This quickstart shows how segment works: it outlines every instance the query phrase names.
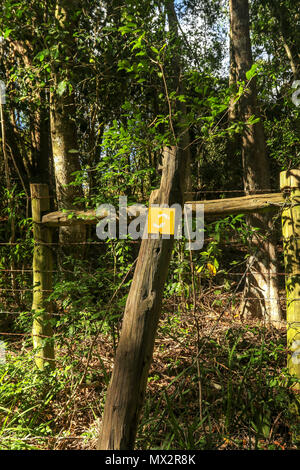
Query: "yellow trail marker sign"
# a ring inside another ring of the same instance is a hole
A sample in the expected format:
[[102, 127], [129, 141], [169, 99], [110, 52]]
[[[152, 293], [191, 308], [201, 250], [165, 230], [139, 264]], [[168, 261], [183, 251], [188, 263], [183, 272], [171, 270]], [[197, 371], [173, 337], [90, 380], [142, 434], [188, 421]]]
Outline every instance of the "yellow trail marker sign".
[[150, 207], [148, 213], [148, 234], [156, 234], [158, 233], [163, 234], [174, 235], [175, 227], [175, 208], [170, 208]]

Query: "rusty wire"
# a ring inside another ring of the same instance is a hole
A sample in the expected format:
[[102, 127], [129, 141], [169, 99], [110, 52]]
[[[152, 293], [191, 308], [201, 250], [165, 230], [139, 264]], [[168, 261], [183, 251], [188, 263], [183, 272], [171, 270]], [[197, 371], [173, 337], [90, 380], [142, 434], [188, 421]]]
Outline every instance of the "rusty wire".
[[16, 438], [9, 436], [0, 436], [0, 440], [11, 439], [16, 439], [22, 441], [26, 441], [24, 440], [30, 441], [38, 439], [44, 439], [51, 440], [49, 439], [56, 440], [68, 440], [68, 439], [72, 440], [77, 439], [77, 440], [81, 440], [88, 439], [86, 440], [90, 440], [94, 439], [86, 436], [60, 436], [36, 436], [30, 437]]
[[[18, 272], [25, 273], [23, 272], [33, 273], [31, 272], [40, 273], [60, 273], [63, 271], [57, 270], [48, 270], [26, 269], [4, 269], [0, 268], [0, 272], [6, 272], [10, 273], [14, 272]], [[300, 275], [300, 272], [293, 273], [279, 272], [274, 273], [269, 271], [252, 271], [248, 273], [246, 273], [246, 275], [257, 274], [275, 276], [283, 276]], [[232, 272], [220, 270], [213, 276], [222, 275], [244, 275], [244, 272]], [[200, 273], [196, 273], [200, 275], [202, 274]], [[71, 272], [73, 271], [69, 271], [67, 272]]]
[[[218, 194], [227, 193], [241, 193], [245, 194], [245, 190], [242, 189], [238, 190], [209, 190], [201, 189], [201, 190], [190, 192], [191, 191], [186, 191], [185, 194], [190, 194], [209, 193], [220, 193]], [[258, 193], [275, 193], [279, 192], [279, 190], [273, 189], [260, 189], [262, 190], [257, 189], [254, 191], [250, 191], [252, 192], [247, 193], [247, 195], [254, 195]]]

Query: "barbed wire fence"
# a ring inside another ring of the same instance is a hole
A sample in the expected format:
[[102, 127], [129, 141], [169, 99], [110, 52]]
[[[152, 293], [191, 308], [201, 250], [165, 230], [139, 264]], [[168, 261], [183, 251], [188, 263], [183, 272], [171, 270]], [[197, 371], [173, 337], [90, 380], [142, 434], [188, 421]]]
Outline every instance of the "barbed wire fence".
[[[211, 277], [211, 280], [217, 280], [219, 276], [231, 277], [235, 278], [234, 285], [230, 292], [220, 293], [219, 297], [225, 297], [225, 303], [215, 319], [213, 319], [208, 333], [203, 339], [196, 355], [192, 360], [190, 366], [184, 369], [183, 373], [187, 373], [196, 364], [203, 350], [205, 343], [216, 328], [224, 315], [232, 305], [236, 305], [237, 298], [241, 301], [256, 299], [264, 301], [273, 299], [273, 297], [251, 297], [243, 296], [242, 286], [247, 276], [255, 274], [278, 276], [286, 281], [292, 276], [289, 270], [274, 272], [249, 271], [251, 267], [249, 263], [242, 271], [235, 268], [221, 270]], [[3, 261], [0, 271], [4, 276], [14, 273], [21, 275], [21, 279], [17, 281], [18, 286], [10, 287], [3, 287], [11, 280], [7, 277], [3, 277], [0, 286], [0, 302], [1, 316], [16, 317], [25, 316], [29, 318], [35, 315], [31, 307], [14, 309], [9, 308], [11, 300], [9, 293], [32, 294], [34, 288], [31, 277], [35, 271], [42, 273], [57, 275], [56, 284], [60, 282], [66, 272], [76, 278], [72, 270], [53, 269], [49, 270], [35, 270], [28, 265], [13, 269], [8, 267], [4, 267]], [[108, 242], [103, 240], [91, 240], [75, 242], [57, 242], [41, 243], [35, 240], [27, 241], [22, 240], [13, 242], [1, 241], [0, 246], [10, 249], [17, 246], [21, 251], [23, 246], [32, 246], [44, 245], [53, 250], [59, 249], [59, 256], [63, 255], [62, 247], [67, 246], [75, 247], [84, 245], [108, 249]], [[81, 356], [81, 365], [82, 373], [75, 386], [71, 395], [68, 400], [67, 405], [69, 405], [86, 376], [93, 354], [93, 349], [102, 330], [105, 317], [104, 315], [95, 329], [89, 345], [85, 363]], [[0, 331], [0, 340], [9, 340], [8, 347], [19, 346], [19, 354], [22, 343], [31, 338], [32, 332]], [[90, 439], [86, 436], [77, 436], [29, 436], [16, 438], [21, 441], [34, 442], [41, 440], [47, 440], [57, 442], [73, 440], [77, 441]], [[112, 294], [106, 310], [109, 310], [122, 287], [128, 288], [126, 282], [134, 270], [136, 259], [130, 263], [125, 275], [124, 272], [118, 285]], [[268, 237], [275, 230], [278, 219], [282, 219], [284, 211], [291, 207], [291, 203], [287, 202], [286, 204], [276, 208], [276, 212], [271, 226], [264, 236]], [[223, 249], [229, 248], [239, 250], [249, 248], [243, 241], [230, 239], [230, 241], [219, 241], [219, 246]], [[42, 312], [56, 318], [61, 318], [66, 315], [63, 306], [60, 313], [58, 308], [53, 310]], [[208, 191], [204, 189], [193, 194], [224, 193], [243, 193], [239, 190], [226, 191], [220, 190]], [[53, 339], [62, 338], [64, 343], [68, 342], [64, 331], [59, 332], [59, 326], [53, 334]], [[286, 293], [281, 291], [279, 298], [284, 307], [286, 299]], [[123, 242], [139, 246], [140, 240], [126, 240]], [[197, 276], [207, 281], [208, 275], [201, 271]], [[38, 289], [42, 292], [49, 294], [53, 293], [53, 289]], [[0, 441], [13, 439], [13, 436], [0, 436]], [[64, 358], [55, 357], [56, 364], [64, 363]], [[212, 237], [205, 237], [204, 244], [216, 240]], [[300, 239], [298, 232], [292, 237], [296, 241]], [[294, 269], [292, 275], [298, 277], [300, 272]], [[278, 245], [285, 242], [284, 237], [278, 239]], [[201, 292], [197, 292], [193, 302], [197, 301], [197, 296], [201, 297]], [[82, 333], [78, 331], [76, 339], [80, 341]], [[75, 338], [71, 336], [68, 341], [74, 344]], [[293, 301], [299, 302], [300, 298], [294, 296]], [[32, 296], [28, 296], [25, 303], [29, 303]], [[197, 315], [197, 305], [193, 305], [194, 310]], [[218, 299], [218, 294], [214, 294], [214, 299]], [[192, 267], [192, 275], [195, 276], [195, 272]], [[28, 342], [27, 350], [31, 349]], [[111, 240], [112, 244], [117, 242]], [[34, 351], [31, 356], [34, 357]]]

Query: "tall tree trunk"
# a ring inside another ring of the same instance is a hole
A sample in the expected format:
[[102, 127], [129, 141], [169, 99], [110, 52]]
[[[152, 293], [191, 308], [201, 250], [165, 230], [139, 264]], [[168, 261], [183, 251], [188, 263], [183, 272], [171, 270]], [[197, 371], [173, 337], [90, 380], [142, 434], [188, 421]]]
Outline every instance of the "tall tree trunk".
[[[139, 417], [144, 397], [149, 369], [152, 357], [157, 326], [160, 314], [164, 286], [168, 271], [174, 239], [143, 239], [141, 245], [133, 280], [127, 300], [119, 343], [116, 353], [114, 368], [106, 399], [101, 434], [98, 445], [98, 449], [133, 449]], [[187, 133], [183, 134], [178, 145], [163, 150], [163, 169], [160, 188], [152, 193], [149, 204], [165, 204], [182, 203], [188, 175], [189, 157]], [[170, 31], [176, 37], [176, 20], [173, 2], [169, 0], [167, 7]], [[172, 71], [176, 71], [176, 82], [174, 90], [180, 90], [180, 59], [179, 55], [174, 55]]]
[[[27, 78], [26, 83], [31, 94], [31, 105], [29, 109], [30, 137], [30, 151], [27, 150], [22, 152], [24, 143], [23, 137], [19, 135], [19, 130], [16, 121], [15, 111], [11, 109], [6, 123], [7, 131], [7, 139], [10, 156], [25, 191], [29, 195], [29, 183], [49, 183], [50, 144], [49, 105], [46, 91], [32, 87], [31, 80]], [[18, 59], [26, 69], [33, 69], [33, 60], [35, 53], [33, 46], [29, 41], [14, 40], [9, 42], [9, 50], [8, 59], [11, 64]], [[12, 79], [9, 75], [10, 73], [8, 67], [8, 78]]]
[[[64, 38], [64, 53], [58, 66], [54, 65], [52, 71], [52, 84], [50, 96], [50, 119], [52, 150], [56, 187], [57, 200], [59, 209], [82, 209], [82, 202], [76, 202], [83, 197], [83, 191], [81, 186], [75, 186], [70, 184], [74, 181], [73, 173], [80, 170], [80, 164], [77, 140], [76, 117], [76, 112], [74, 92], [72, 88], [72, 68], [71, 59], [76, 55], [76, 46], [73, 34], [78, 24], [80, 5], [79, 0], [57, 0], [56, 7], [55, 16], [59, 30]], [[61, 243], [66, 245], [78, 242], [84, 242], [85, 238], [85, 225], [76, 225], [71, 227], [61, 227], [59, 236]], [[79, 253], [78, 246], [75, 251], [70, 247], [63, 250], [67, 253]], [[63, 64], [62, 59], [66, 59]]]
[[[297, 40], [294, 36], [295, 29], [292, 29], [290, 21], [294, 21], [294, 17], [290, 12], [287, 6], [281, 1], [279, 6], [277, 1], [275, 4], [274, 0], [270, 0], [269, 3], [270, 9], [273, 17], [277, 20], [279, 29], [279, 35], [287, 56], [288, 60], [289, 60], [294, 79], [294, 80], [298, 80], [300, 77], [300, 52], [297, 46]], [[299, 33], [297, 30], [298, 37], [299, 39]]]
[[[248, 217], [248, 223], [253, 228], [259, 228], [259, 232], [254, 233], [252, 239], [252, 246], [253, 252], [248, 261], [248, 272], [244, 294], [243, 312], [247, 316], [263, 317], [266, 321], [277, 322], [282, 319], [279, 298], [276, 259], [276, 246], [272, 224], [272, 215], [254, 214]], [[236, 117], [245, 123], [245, 128], [241, 136], [242, 148], [242, 157], [244, 176], [244, 189], [247, 194], [254, 194], [261, 190], [268, 190], [270, 186], [270, 172], [265, 140], [263, 125], [261, 120], [253, 125], [246, 124], [251, 116], [260, 117], [257, 99], [256, 81], [254, 76], [248, 85], [248, 90], [240, 99], [235, 108], [231, 110], [231, 116]], [[229, 0], [230, 6], [230, 21], [231, 81], [243, 81], [247, 82], [246, 73], [253, 66], [249, 27], [249, 7], [248, 0]]]
[[43, 91], [38, 93], [36, 98], [41, 104], [37, 110], [32, 113], [30, 125], [31, 131], [31, 137], [32, 169], [31, 182], [35, 182], [49, 184], [50, 182], [50, 157], [51, 153], [50, 144], [50, 127], [49, 112], [46, 93]]
[[[15, 241], [15, 234], [16, 230], [14, 204], [13, 188], [11, 183], [11, 179], [10, 168], [7, 150], [6, 130], [5, 123], [4, 106], [3, 97], [1, 97], [0, 104], [1, 137], [2, 145], [2, 150], [4, 162], [4, 169], [6, 186], [8, 193], [8, 206], [9, 210], [10, 232], [9, 243], [13, 244]], [[15, 290], [16, 288], [15, 267], [15, 263], [13, 257], [12, 257], [10, 265], [11, 273], [12, 289]], [[5, 89], [4, 92], [5, 95]]]

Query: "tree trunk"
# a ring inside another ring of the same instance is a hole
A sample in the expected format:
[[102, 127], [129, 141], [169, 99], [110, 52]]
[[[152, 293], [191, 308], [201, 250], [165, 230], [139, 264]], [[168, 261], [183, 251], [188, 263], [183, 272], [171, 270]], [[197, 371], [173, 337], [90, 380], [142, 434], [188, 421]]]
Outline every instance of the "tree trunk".
[[36, 99], [40, 104], [38, 109], [33, 112], [30, 120], [31, 136], [32, 168], [31, 182], [35, 182], [47, 184], [50, 184], [50, 170], [49, 166], [50, 162], [50, 132], [49, 111], [46, 104], [47, 98], [45, 91], [37, 92]]
[[[81, 186], [70, 185], [74, 180], [72, 173], [80, 170], [80, 164], [77, 140], [76, 117], [76, 111], [74, 94], [72, 82], [72, 70], [71, 57], [74, 57], [76, 50], [76, 46], [73, 35], [78, 25], [78, 20], [79, 16], [77, 10], [81, 9], [79, 0], [58, 0], [56, 6], [55, 16], [60, 31], [64, 36], [64, 55], [61, 59], [59, 67], [54, 66], [52, 72], [52, 84], [50, 96], [50, 118], [52, 150], [55, 176], [57, 200], [59, 209], [81, 209], [83, 205], [79, 200], [83, 198], [83, 191]], [[61, 227], [59, 236], [60, 238], [60, 243], [68, 245], [77, 242], [83, 242], [85, 239], [85, 225], [76, 225], [72, 227]], [[67, 254], [71, 253], [74, 254], [74, 248], [68, 248], [63, 249]], [[62, 60], [67, 56], [68, 57], [62, 69]], [[76, 253], [80, 252], [77, 246]]]
[[[247, 261], [248, 267], [248, 272], [244, 294], [243, 312], [245, 316], [260, 317], [275, 324], [282, 319], [279, 298], [276, 259], [276, 246], [273, 234], [275, 230], [272, 226], [272, 216], [262, 214], [254, 214], [247, 217], [249, 225], [254, 228], [259, 228], [259, 232], [254, 233], [252, 239], [252, 254]], [[242, 146], [242, 157], [244, 176], [244, 189], [247, 194], [254, 194], [258, 191], [270, 189], [270, 171], [267, 156], [263, 125], [261, 120], [253, 125], [247, 123], [251, 116], [260, 117], [257, 101], [256, 81], [254, 76], [247, 86], [247, 90], [231, 112], [231, 117], [236, 117], [245, 123], [245, 128], [241, 136]], [[231, 80], [247, 82], [246, 73], [253, 66], [249, 27], [249, 9], [248, 0], [230, 0], [230, 39], [231, 61]]]
[[278, 22], [279, 31], [279, 35], [286, 53], [288, 59], [290, 63], [291, 69], [293, 74], [294, 80], [298, 80], [300, 76], [300, 55], [299, 51], [297, 47], [297, 40], [295, 36], [295, 29], [291, 28], [290, 20], [294, 21], [294, 18], [289, 9], [284, 3], [285, 2], [280, 2], [280, 5], [275, 5], [274, 1], [270, 1], [269, 4], [272, 15]]
[[[26, 81], [28, 87], [31, 91], [32, 97], [32, 101], [29, 114], [30, 130], [30, 153], [23, 155], [24, 163], [22, 160], [22, 156], [17, 148], [18, 131], [14, 112], [10, 111], [10, 119], [8, 131], [9, 144], [11, 149], [15, 167], [20, 178], [23, 186], [25, 182], [49, 184], [50, 143], [50, 133], [48, 103], [47, 104], [48, 97], [45, 89], [37, 89], [33, 87], [31, 82], [28, 78]], [[23, 64], [24, 68], [34, 70], [33, 61], [35, 52], [31, 44], [27, 41], [10, 41], [11, 54], [14, 61], [18, 58]], [[26, 192], [29, 190], [28, 183], [26, 187]]]

